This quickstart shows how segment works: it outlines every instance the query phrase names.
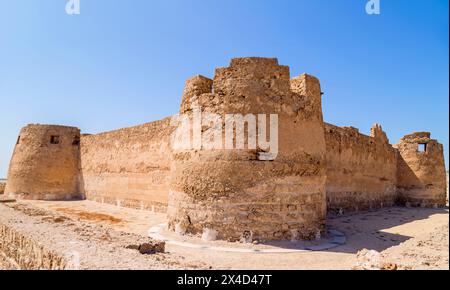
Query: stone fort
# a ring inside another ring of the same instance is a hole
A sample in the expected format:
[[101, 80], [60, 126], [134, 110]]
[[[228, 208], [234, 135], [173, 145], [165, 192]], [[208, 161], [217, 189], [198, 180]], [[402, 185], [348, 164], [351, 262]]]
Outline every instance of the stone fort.
[[398, 145], [391, 145], [380, 124], [374, 125], [369, 136], [361, 134], [356, 128], [331, 125], [323, 122], [321, 86], [318, 78], [305, 74], [291, 78], [289, 68], [278, 64], [277, 58], [238, 58], [232, 60], [229, 67], [216, 69], [213, 80], [199, 75], [186, 81], [179, 113], [192, 114], [189, 103], [196, 102], [206, 111], [222, 115], [231, 113], [244, 115], [263, 113], [278, 115], [278, 155], [275, 160], [263, 161], [256, 157], [263, 149], [224, 150], [196, 149], [172, 149], [171, 138], [174, 129], [169, 118], [133, 127], [93, 135], [83, 134], [75, 127], [48, 125], [28, 125], [21, 130], [10, 164], [5, 194], [16, 199], [49, 200], [68, 200], [85, 199], [127, 207], [158, 212], [167, 212], [168, 228], [180, 234], [201, 234], [206, 231], [215, 231], [218, 238], [233, 241], [248, 237], [267, 240], [312, 239], [325, 229], [327, 212], [340, 214], [397, 205], [431, 207], [440, 207], [446, 205], [446, 183], [443, 147], [426, 132], [413, 133], [402, 138]]

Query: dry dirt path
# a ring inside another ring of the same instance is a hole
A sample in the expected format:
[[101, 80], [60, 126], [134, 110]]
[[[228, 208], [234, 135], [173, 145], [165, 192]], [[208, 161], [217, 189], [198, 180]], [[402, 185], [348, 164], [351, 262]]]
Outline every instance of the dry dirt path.
[[[399, 208], [395, 207], [371, 212], [361, 213], [349, 216], [330, 218], [327, 224], [347, 235], [347, 244], [330, 250], [319, 252], [306, 252], [282, 254], [265, 254], [220, 252], [209, 250], [195, 249], [172, 245], [167, 245], [166, 249], [169, 253], [184, 257], [185, 262], [209, 265], [216, 269], [352, 269], [357, 263], [357, 253], [364, 249], [375, 250], [389, 257], [390, 261], [397, 263], [401, 268], [416, 269], [449, 269], [448, 230], [449, 218], [447, 209]], [[118, 230], [146, 236], [149, 228], [165, 221], [165, 215], [161, 214], [123, 208], [87, 201], [78, 202], [32, 202], [37, 206], [53, 210], [77, 219], [114, 228]]]

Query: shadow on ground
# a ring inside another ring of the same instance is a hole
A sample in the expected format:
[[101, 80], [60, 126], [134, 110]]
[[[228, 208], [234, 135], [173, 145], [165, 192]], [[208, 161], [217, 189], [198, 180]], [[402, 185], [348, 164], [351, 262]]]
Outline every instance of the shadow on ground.
[[[347, 253], [356, 253], [364, 248], [381, 252], [391, 247], [396, 246], [412, 238], [411, 236], [403, 235], [397, 232], [395, 227], [402, 226], [418, 221], [427, 219], [434, 215], [441, 214], [449, 214], [448, 208], [439, 209], [417, 208], [391, 207], [379, 210], [338, 217], [334, 216], [330, 216], [327, 222], [328, 226], [332, 227], [344, 233], [347, 238], [346, 244], [329, 251]], [[412, 224], [411, 227], [418, 226]]]
[[[340, 216], [329, 216], [327, 222], [327, 229], [337, 230], [345, 235], [347, 241], [342, 245], [338, 245], [326, 250], [330, 252], [345, 253], [350, 253], [354, 254], [363, 249], [375, 250], [380, 252], [392, 247], [400, 244], [412, 238], [411, 236], [401, 234], [389, 229], [408, 224], [416, 221], [428, 219], [430, 216], [438, 214], [448, 214], [448, 208], [440, 209], [416, 208], [392, 207], [371, 211], [361, 212]], [[303, 249], [317, 245], [326, 245], [334, 239], [330, 235], [326, 235], [320, 239], [322, 240], [309, 242], [305, 241], [292, 243], [288, 241], [266, 242], [260, 244], [285, 249]]]

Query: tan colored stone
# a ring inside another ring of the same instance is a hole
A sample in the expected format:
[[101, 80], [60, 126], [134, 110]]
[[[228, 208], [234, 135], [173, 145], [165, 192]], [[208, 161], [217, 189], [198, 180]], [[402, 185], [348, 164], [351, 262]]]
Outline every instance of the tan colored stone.
[[[172, 150], [171, 136], [175, 129], [171, 124], [171, 118], [141, 125], [93, 135], [80, 134], [79, 129], [65, 126], [29, 125], [22, 129], [11, 161], [5, 193], [19, 199], [53, 199], [64, 200], [84, 197], [98, 202], [156, 212], [167, 212], [169, 228], [181, 234], [202, 234], [208, 239], [216, 238], [233, 241], [315, 239], [323, 231], [327, 210], [340, 214], [395, 205], [398, 201], [407, 206], [444, 206], [446, 184], [442, 145], [430, 138], [430, 133], [416, 133], [404, 137], [397, 146], [390, 145], [386, 134], [378, 123], [373, 126], [369, 136], [363, 135], [355, 127], [339, 127], [323, 122], [321, 85], [319, 79], [306, 74], [291, 78], [289, 68], [278, 64], [277, 58], [233, 58], [229, 67], [216, 69], [213, 80], [199, 75], [186, 80], [179, 113], [192, 116], [194, 103], [200, 106], [203, 112], [214, 113], [222, 117], [226, 114], [276, 114], [278, 118], [278, 157], [272, 161], [263, 161], [258, 158], [266, 152], [260, 147], [235, 150], [213, 150], [205, 148]], [[419, 143], [427, 147], [425, 152], [418, 152]], [[233, 122], [221, 122], [224, 129]], [[207, 126], [203, 125], [201, 129], [207, 131]], [[248, 143], [248, 134], [243, 142]]]
[[83, 197], [80, 181], [80, 130], [76, 128], [72, 127], [49, 125], [28, 125], [22, 129], [18, 138], [11, 161], [9, 168], [7, 184], [5, 190], [5, 194], [20, 199], [63, 200], [69, 200]]
[[397, 151], [388, 143], [386, 135], [378, 124], [372, 128], [371, 137], [359, 133], [358, 129], [350, 127], [341, 128], [330, 124], [326, 124], [327, 164], [327, 202], [328, 210], [334, 213], [339, 214], [392, 206], [396, 202], [397, 194], [396, 188], [397, 176]]
[[[291, 239], [293, 230], [301, 231], [304, 238], [311, 238], [324, 227], [326, 211], [325, 200], [325, 142], [320, 101], [321, 97], [319, 81], [314, 77], [303, 75], [291, 82], [288, 67], [278, 65], [277, 59], [255, 58], [232, 59], [230, 67], [217, 69], [211, 86], [211, 80], [201, 77], [196, 77], [187, 81], [180, 113], [190, 114], [190, 104], [196, 102], [209, 113], [217, 113], [225, 119], [224, 114], [277, 114], [279, 122], [278, 137], [279, 154], [275, 161], [265, 162], [256, 159], [254, 150], [179, 150], [173, 152], [168, 212], [169, 228], [174, 229], [188, 216], [187, 233], [200, 234], [207, 228], [217, 231], [219, 239], [245, 240], [256, 239], [276, 240]], [[302, 201], [309, 197], [308, 204]]]
[[[446, 204], [446, 190], [447, 186], [445, 165], [444, 160], [443, 145], [438, 143], [436, 140], [430, 138], [431, 134], [428, 132], [418, 132], [406, 136], [401, 139], [399, 144], [395, 145], [399, 153], [397, 174], [399, 198], [400, 202], [409, 206], [434, 207], [444, 207]], [[419, 151], [419, 146], [423, 146], [424, 152]]]

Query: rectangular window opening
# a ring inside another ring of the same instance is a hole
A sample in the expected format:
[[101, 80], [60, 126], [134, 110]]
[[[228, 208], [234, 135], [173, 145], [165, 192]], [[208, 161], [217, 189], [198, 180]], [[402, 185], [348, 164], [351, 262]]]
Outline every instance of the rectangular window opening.
[[427, 146], [427, 144], [425, 143], [421, 143], [423, 144], [419, 144], [418, 147], [418, 151], [421, 152], [426, 152]]
[[50, 143], [53, 144], [58, 144], [60, 143], [59, 136], [53, 135], [52, 135], [50, 139]]

